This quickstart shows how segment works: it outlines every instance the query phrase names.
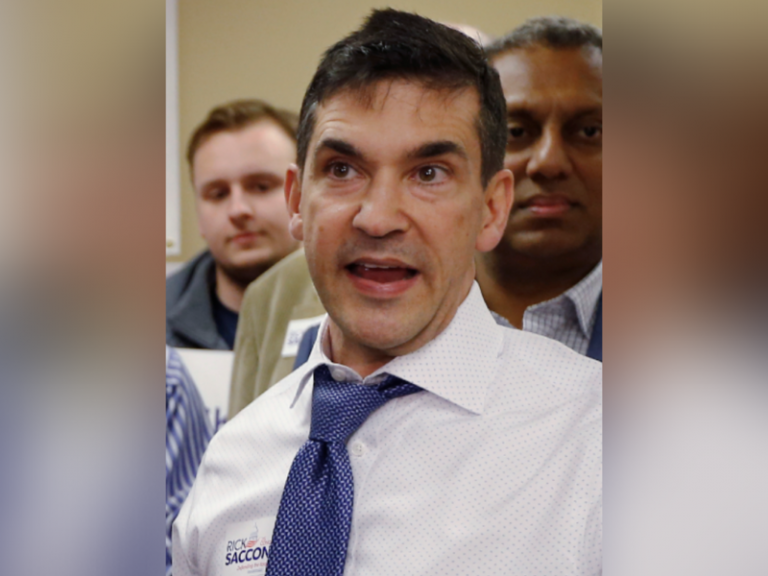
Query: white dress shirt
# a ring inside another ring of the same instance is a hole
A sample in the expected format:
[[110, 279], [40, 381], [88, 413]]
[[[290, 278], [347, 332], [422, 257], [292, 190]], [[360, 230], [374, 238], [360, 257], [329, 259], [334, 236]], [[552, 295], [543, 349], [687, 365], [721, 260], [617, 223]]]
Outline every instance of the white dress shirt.
[[556, 298], [528, 307], [524, 313], [523, 322], [523, 330], [549, 337], [555, 339], [581, 354], [587, 353], [596, 317], [597, 304], [602, 292], [602, 261], [587, 276], [574, 286]]
[[[553, 340], [495, 324], [476, 283], [445, 331], [418, 351], [396, 358], [363, 380], [351, 369], [331, 362], [324, 353], [325, 337], [318, 339], [307, 363], [258, 398], [218, 432], [209, 445], [192, 491], [174, 525], [173, 567], [175, 576], [196, 575], [263, 574], [272, 530], [289, 468], [310, 429], [313, 369], [321, 364], [329, 365], [333, 378], [374, 384], [390, 373], [422, 387], [426, 391], [389, 401], [369, 417], [347, 442], [355, 485], [353, 516], [344, 574], [372, 576], [412, 575], [594, 575], [601, 571], [602, 366]], [[327, 318], [319, 334], [327, 334]]]

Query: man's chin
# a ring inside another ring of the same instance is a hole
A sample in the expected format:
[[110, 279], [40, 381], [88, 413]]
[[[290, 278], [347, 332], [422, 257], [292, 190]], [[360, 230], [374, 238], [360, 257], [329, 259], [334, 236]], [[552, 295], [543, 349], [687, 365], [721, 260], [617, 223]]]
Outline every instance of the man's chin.
[[229, 278], [236, 283], [241, 285], [246, 286], [255, 280], [274, 264], [276, 261], [271, 260], [267, 261], [261, 260], [259, 261], [236, 265], [230, 263], [228, 264], [216, 263], [220, 270]]
[[411, 352], [417, 337], [421, 331], [412, 318], [405, 318], [399, 315], [390, 313], [379, 316], [375, 314], [368, 315], [365, 320], [344, 325], [342, 329], [346, 338], [362, 346], [389, 356], [397, 356]]
[[585, 239], [560, 230], [549, 230], [521, 233], [516, 235], [508, 243], [509, 249], [516, 254], [534, 259], [547, 259], [567, 256], [578, 252], [583, 249], [586, 243]]

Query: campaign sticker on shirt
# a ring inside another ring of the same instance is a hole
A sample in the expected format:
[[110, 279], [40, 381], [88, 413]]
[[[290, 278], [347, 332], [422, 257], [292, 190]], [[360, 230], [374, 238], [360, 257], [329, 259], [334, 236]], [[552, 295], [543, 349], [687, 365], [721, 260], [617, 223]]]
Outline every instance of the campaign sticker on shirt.
[[281, 354], [282, 357], [294, 357], [297, 355], [299, 346], [304, 333], [308, 328], [321, 323], [325, 316], [325, 314], [319, 316], [305, 319], [293, 320], [289, 322]]
[[246, 574], [250, 576], [260, 576], [265, 574], [276, 517], [265, 517], [254, 520], [229, 525], [226, 532], [226, 538], [221, 554], [221, 564], [225, 569], [220, 573], [224, 575], [237, 574]]

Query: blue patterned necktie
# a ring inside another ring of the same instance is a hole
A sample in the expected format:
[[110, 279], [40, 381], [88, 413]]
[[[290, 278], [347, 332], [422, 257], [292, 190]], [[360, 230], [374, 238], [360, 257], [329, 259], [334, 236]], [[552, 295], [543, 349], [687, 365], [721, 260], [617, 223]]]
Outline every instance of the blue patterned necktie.
[[351, 524], [354, 486], [350, 462], [345, 443], [371, 413], [391, 399], [421, 391], [419, 387], [390, 375], [377, 386], [369, 386], [347, 382], [338, 382], [333, 379], [327, 366], [323, 365], [315, 369], [311, 426], [309, 438], [296, 455], [289, 473], [283, 493], [276, 521], [266, 572], [266, 576], [341, 576], [343, 573]]

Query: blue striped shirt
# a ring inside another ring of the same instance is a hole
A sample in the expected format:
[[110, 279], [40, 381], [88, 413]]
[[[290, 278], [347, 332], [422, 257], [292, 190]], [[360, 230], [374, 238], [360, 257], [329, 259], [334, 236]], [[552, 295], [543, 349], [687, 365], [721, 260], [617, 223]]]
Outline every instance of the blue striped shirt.
[[212, 429], [209, 423], [204, 404], [194, 383], [179, 355], [174, 349], [166, 347], [166, 535], [166, 576], [171, 574], [171, 535], [172, 525], [191, 488], [204, 452], [212, 435]]
[[525, 331], [536, 333], [559, 341], [580, 354], [587, 355], [589, 344], [597, 314], [598, 302], [602, 293], [602, 260], [587, 276], [574, 286], [556, 298], [531, 306], [524, 312], [523, 327]]

